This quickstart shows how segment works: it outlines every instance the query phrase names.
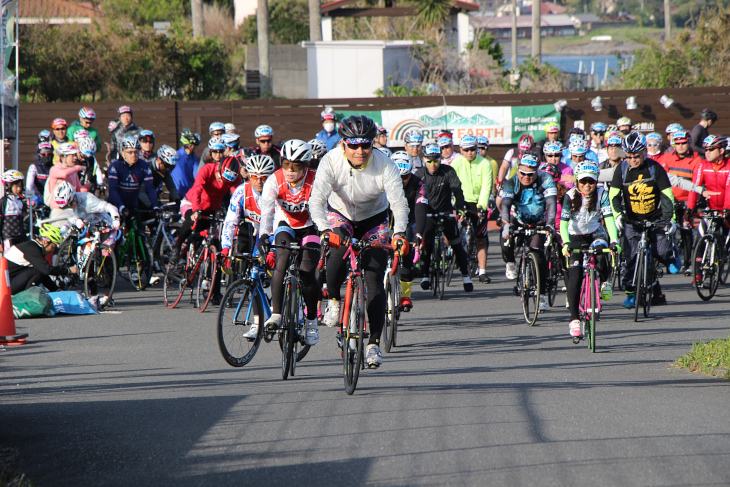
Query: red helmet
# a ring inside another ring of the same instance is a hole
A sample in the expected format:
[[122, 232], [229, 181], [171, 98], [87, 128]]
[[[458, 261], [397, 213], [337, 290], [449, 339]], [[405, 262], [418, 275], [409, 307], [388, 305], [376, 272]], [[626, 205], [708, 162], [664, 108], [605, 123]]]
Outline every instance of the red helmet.
[[518, 148], [521, 150], [530, 150], [534, 144], [534, 138], [529, 134], [523, 134], [520, 138], [518, 142]]
[[237, 178], [241, 167], [238, 158], [233, 156], [229, 156], [222, 160], [219, 164], [219, 171], [221, 176], [225, 181], [230, 182], [234, 182]]

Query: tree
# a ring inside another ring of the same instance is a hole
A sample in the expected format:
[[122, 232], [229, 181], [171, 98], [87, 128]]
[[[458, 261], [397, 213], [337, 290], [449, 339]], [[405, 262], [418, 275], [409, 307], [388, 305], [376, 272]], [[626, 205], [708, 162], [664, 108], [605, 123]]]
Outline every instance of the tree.
[[[302, 41], [309, 40], [308, 0], [274, 0], [269, 3], [269, 39], [272, 44], [297, 44]], [[241, 28], [243, 41], [248, 44], [257, 44], [257, 17], [253, 15], [246, 18]]]

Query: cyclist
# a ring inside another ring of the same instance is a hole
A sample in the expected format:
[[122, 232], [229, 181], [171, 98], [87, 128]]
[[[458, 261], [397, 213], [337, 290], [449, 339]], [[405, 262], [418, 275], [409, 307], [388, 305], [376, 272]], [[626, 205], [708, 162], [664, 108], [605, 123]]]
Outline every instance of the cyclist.
[[139, 157], [141, 161], [145, 161], [151, 168], [153, 162], [157, 160], [157, 156], [154, 150], [155, 142], [155, 137], [153, 132], [148, 130], [140, 131], [138, 139], [139, 139], [141, 148]]
[[545, 161], [555, 167], [556, 170], [559, 175], [558, 178], [562, 184], [566, 186], [569, 189], [573, 187], [573, 181], [570, 180], [574, 173], [573, 169], [568, 165], [561, 161], [563, 147], [560, 142], [546, 142], [543, 147], [543, 150]]
[[72, 124], [68, 127], [67, 134], [68, 138], [75, 140], [74, 136], [77, 131], [81, 130], [85, 130], [94, 141], [97, 148], [102, 147], [102, 142], [98, 130], [92, 126], [96, 118], [95, 112], [92, 108], [84, 107], [78, 111], [79, 119], [71, 123]]
[[477, 138], [471, 135], [467, 135], [461, 139], [461, 155], [453, 161], [451, 166], [455, 171], [460, 181], [466, 208], [466, 214], [461, 219], [468, 218], [474, 231], [479, 272], [479, 282], [490, 283], [492, 279], [486, 274], [487, 252], [489, 245], [487, 223], [488, 204], [494, 187], [494, 175], [492, 166], [489, 161], [477, 154]]
[[[63, 119], [58, 118], [53, 120], [52, 125], [53, 137], [50, 141], [55, 151], [61, 144], [69, 142], [67, 135], [67, 122]], [[59, 161], [59, 156], [57, 152], [53, 160], [54, 164]]]
[[236, 134], [237, 130], [235, 125], [232, 123], [224, 123], [225, 133], [232, 134]]
[[670, 151], [672, 147], [672, 138], [674, 133], [678, 131], [685, 130], [680, 123], [671, 123], [666, 128], [666, 133], [667, 137], [668, 145], [663, 148], [665, 152]]
[[[428, 203], [426, 189], [422, 180], [413, 174], [413, 161], [410, 155], [402, 150], [394, 153], [392, 159], [398, 167], [400, 173], [409, 210], [408, 221], [406, 236], [408, 241], [421, 240], [425, 229], [426, 216]], [[400, 307], [406, 312], [413, 308], [411, 297], [414, 258], [415, 252], [411, 247], [408, 254], [401, 257], [401, 263], [402, 269], [400, 274], [401, 292]]]
[[374, 146], [374, 149], [378, 150], [389, 158], [392, 156], [392, 151], [386, 147], [384, 147]]
[[[570, 131], [567, 145], [563, 150], [563, 157], [561, 161], [573, 168], [578, 164], [584, 161], [592, 161], [595, 165], [599, 165], [598, 156], [594, 151], [588, 148], [588, 144], [583, 130], [579, 128], [575, 128]], [[576, 150], [571, 150], [571, 147]], [[575, 158], [576, 155], [580, 157]]]
[[[176, 152], [173, 148], [163, 144], [157, 152], [157, 157], [150, 165], [153, 180], [152, 183], [159, 200], [163, 185], [165, 186], [169, 194], [169, 200], [180, 205], [181, 198], [174, 183], [171, 173], [178, 161]], [[154, 206], [147, 195], [146, 189], [140, 188], [139, 195], [140, 206], [150, 211]]]
[[37, 150], [37, 162], [29, 166], [26, 179], [26, 192], [27, 196], [32, 197], [34, 205], [39, 205], [43, 202], [44, 188], [49, 177], [53, 162], [54, 149], [50, 142], [39, 142]]
[[[568, 259], [569, 265], [567, 273], [567, 296], [571, 317], [569, 331], [576, 344], [581, 334], [581, 324], [579, 314], [579, 303], [581, 287], [583, 280], [583, 255], [572, 250], [580, 250], [583, 245], [605, 249], [610, 244], [620, 252], [618, 237], [610, 204], [608, 191], [597, 186], [599, 169], [590, 162], [576, 166], [576, 186], [565, 194], [562, 204], [560, 231], [563, 243], [563, 253]], [[608, 282], [610, 268], [605, 255], [600, 254], [596, 260], [596, 266], [601, 282], [600, 294], [602, 299], [609, 300], [612, 295], [611, 282]], [[602, 223], [602, 219], [605, 224], [605, 229]]]
[[552, 122], [547, 122], [544, 129], [545, 130], [546, 138], [537, 142], [533, 150], [539, 154], [544, 153], [544, 145], [548, 142], [559, 142], [559, 137], [560, 127], [558, 123]]
[[122, 215], [128, 220], [134, 217], [138, 206], [140, 189], [143, 185], [149, 200], [154, 210], [159, 210], [159, 204], [153, 182], [152, 172], [148, 164], [139, 158], [139, 153], [141, 148], [139, 140], [135, 137], [131, 136], [124, 139], [120, 147], [122, 159], [118, 159], [112, 162], [108, 172], [109, 188], [108, 201], [117, 207]]
[[220, 137], [224, 144], [225, 144], [226, 148], [224, 155], [226, 157], [233, 155], [240, 150], [240, 138], [237, 134], [225, 133]]
[[312, 159], [309, 161], [308, 168], [316, 170], [322, 158], [328, 151], [327, 145], [321, 140], [316, 138], [309, 141], [308, 144], [312, 150]]
[[328, 151], [332, 150], [341, 140], [336, 128], [336, 119], [334, 111], [331, 107], [326, 107], [321, 113], [321, 121], [323, 128], [320, 132], [316, 134], [316, 138], [324, 142], [327, 146]]
[[[51, 218], [56, 218], [62, 215], [60, 210], [53, 200], [52, 195], [56, 185], [59, 180], [69, 181], [76, 191], [87, 190], [80, 184], [79, 173], [85, 169], [84, 166], [77, 165], [77, 161], [79, 152], [77, 146], [72, 143], [59, 144], [55, 152], [61, 160], [50, 169], [48, 179], [44, 189], [44, 203], [51, 208]], [[61, 224], [53, 223], [54, 225], [61, 226]]]
[[225, 125], [220, 122], [214, 122], [209, 125], [209, 134], [211, 138], [208, 145], [204, 150], [200, 158], [199, 166], [201, 167], [205, 164], [213, 162], [220, 162], [211, 160], [210, 147], [210, 141], [216, 138], [220, 138], [225, 132]]
[[46, 142], [50, 143], [51, 141], [52, 133], [47, 130], [43, 130], [39, 132], [38, 137], [38, 143], [45, 142]]
[[[626, 272], [623, 278], [627, 296], [622, 306], [630, 309], [637, 305], [633, 282], [636, 259], [642, 231], [641, 222], [647, 221], [661, 225], [648, 229], [650, 248], [653, 256], [666, 266], [674, 262], [672, 246], [667, 237], [672, 236], [676, 231], [674, 220], [674, 198], [666, 171], [658, 164], [645, 156], [646, 148], [646, 136], [637, 132], [632, 132], [623, 140], [622, 148], [627, 158], [619, 164], [614, 172], [609, 193], [616, 227], [624, 232], [624, 242], [628, 249]], [[657, 280], [651, 306], [666, 304], [666, 299]]]
[[77, 193], [74, 189], [72, 185], [65, 181], [60, 181], [54, 191], [53, 199], [60, 209], [65, 210], [69, 223], [79, 229], [83, 229], [87, 223], [95, 223], [103, 221], [109, 224], [111, 228], [117, 230], [120, 226], [120, 214], [116, 207], [112, 204], [98, 198], [89, 192]]
[[607, 129], [607, 125], [602, 122], [594, 122], [590, 128], [590, 134], [591, 140], [589, 149], [596, 153], [599, 164], [609, 159], [606, 148], [604, 144], [604, 140]]
[[605, 139], [606, 149], [608, 159], [599, 164], [599, 168], [602, 170], [617, 166], [623, 159], [624, 155], [622, 145], [623, 137], [617, 132], [613, 132]]
[[387, 147], [388, 133], [386, 127], [378, 127], [376, 137], [374, 138], [373, 143], [376, 148], [381, 147]]
[[273, 159], [276, 170], [281, 169], [280, 158], [280, 151], [274, 146], [273, 139], [274, 131], [269, 125], [260, 125], [255, 130], [255, 137], [257, 146], [253, 149], [256, 154], [267, 155]]
[[78, 129], [80, 130], [76, 130], [73, 136], [69, 135], [67, 135], [68, 139], [72, 141], [78, 145], [79, 141], [85, 138], [90, 138], [90, 136], [89, 132], [84, 129]]
[[[306, 317], [303, 335], [305, 345], [314, 345], [318, 342], [319, 334], [317, 323], [317, 307], [320, 291], [316, 276], [316, 271], [320, 256], [320, 239], [308, 208], [316, 172], [306, 167], [312, 155], [310, 146], [302, 140], [293, 139], [286, 142], [282, 148], [282, 166], [264, 185], [260, 201], [261, 213], [259, 249], [262, 255], [267, 255], [270, 249], [270, 236], [273, 231], [273, 240], [275, 245], [288, 247], [292, 242], [300, 242], [303, 248], [300, 253], [298, 266], [302, 289], [302, 294], [306, 307]], [[277, 247], [275, 268], [271, 283], [272, 315], [265, 323], [266, 329], [275, 330], [281, 326], [281, 310], [284, 294], [284, 280], [291, 250]], [[274, 219], [279, 223], [274, 229]], [[265, 162], [268, 167], [271, 158]]]
[[[502, 255], [506, 265], [505, 276], [510, 280], [516, 280], [517, 276], [514, 251], [515, 243], [511, 233], [519, 226], [529, 226], [545, 223], [548, 229], [554, 232], [552, 224], [555, 220], [557, 189], [552, 176], [547, 173], [538, 171], [539, 156], [535, 152], [527, 151], [522, 155], [518, 168], [518, 174], [504, 182], [501, 212], [501, 217], [503, 221], [502, 240]], [[547, 300], [544, 294], [545, 282], [547, 275], [547, 264], [544, 254], [545, 235], [537, 234], [531, 237], [530, 242], [522, 242], [537, 253], [540, 280], [538, 284], [539, 302], [539, 311], [546, 311], [548, 306]], [[510, 212], [514, 205], [514, 213]]]
[[703, 109], [700, 114], [700, 121], [691, 131], [692, 140], [694, 141], [691, 148], [693, 151], [701, 156], [704, 156], [704, 148], [699, 141], [704, 141], [709, 135], [708, 128], [712, 126], [717, 120], [717, 115], [712, 109]]
[[23, 219], [28, 210], [23, 200], [24, 181], [24, 177], [20, 171], [10, 169], [4, 172], [2, 180], [5, 186], [5, 194], [0, 200], [0, 242], [2, 242], [2, 248], [5, 253], [12, 246], [27, 240]]
[[421, 152], [424, 139], [421, 130], [415, 129], [410, 129], [404, 134], [405, 152], [411, 157], [413, 164], [413, 169], [414, 171], [424, 166], [424, 163]]
[[58, 287], [50, 276], [63, 276], [73, 274], [78, 274], [78, 268], [74, 266], [67, 268], [63, 266], [52, 266], [46, 256], [54, 253], [63, 240], [63, 234], [59, 228], [50, 224], [44, 224], [39, 231], [39, 237], [30, 241], [23, 242], [11, 247], [4, 255], [8, 263], [8, 273], [10, 280], [11, 294], [16, 294], [31, 287], [42, 285], [50, 291], [56, 291]]
[[625, 136], [629, 134], [632, 129], [632, 125], [631, 120], [627, 117], [621, 117], [616, 121], [616, 126], [619, 132]]
[[171, 172], [171, 175], [179, 195], [184, 196], [192, 187], [198, 172], [198, 159], [195, 152], [201, 141], [200, 137], [196, 132], [186, 131], [181, 134], [180, 141], [182, 146], [177, 152], [177, 163]]
[[460, 154], [454, 150], [453, 140], [450, 134], [446, 135], [439, 136], [438, 141], [438, 146], [441, 152], [441, 159], [440, 164], [449, 166]]
[[[662, 156], [658, 161], [667, 172], [687, 181], [692, 181], [696, 167], [702, 158], [690, 149], [691, 136], [688, 131], [683, 130], [673, 133], [673, 149]], [[674, 209], [676, 221], [680, 224], [679, 231], [683, 252], [683, 259], [684, 267], [682, 271], [686, 277], [691, 275], [689, 268], [693, 247], [693, 221], [687, 211], [688, 196], [694, 191], [689, 191], [676, 186], [673, 184], [672, 190], [674, 197]], [[670, 267], [670, 273], [676, 273], [680, 270], [673, 263]], [[723, 184], [721, 191], [725, 192]], [[649, 138], [647, 136], [647, 147]]]
[[[467, 208], [465, 204], [462, 184], [454, 168], [441, 164], [438, 149], [435, 144], [428, 144], [424, 149], [426, 166], [416, 171], [415, 175], [421, 179], [425, 184], [428, 197], [428, 213], [453, 213], [455, 209], [464, 214]], [[448, 218], [443, 223], [443, 234], [451, 247], [462, 275], [463, 289], [467, 292], [471, 292], [474, 287], [468, 272], [468, 257], [463, 247], [460, 234], [455, 220]], [[428, 217], [420, 245], [423, 250], [421, 254], [422, 269], [425, 275], [429, 267], [434, 245], [435, 231], [437, 223], [436, 218]], [[430, 290], [430, 282], [427, 276], [423, 276], [420, 285], [423, 290]], [[486, 166], [483, 161], [479, 173], [480, 177], [486, 170]], [[481, 180], [480, 197], [485, 183]], [[455, 202], [452, 206], [452, 197]]]
[[661, 159], [664, 153], [661, 148], [663, 140], [662, 135], [656, 132], [652, 132], [646, 136], [647, 140], [647, 157], [657, 162], [661, 162]]
[[112, 161], [121, 157], [121, 153], [123, 149], [123, 144], [124, 140], [130, 137], [138, 137], [141, 131], [141, 129], [133, 122], [133, 110], [128, 106], [122, 106], [118, 108], [119, 119], [119, 123], [114, 129], [111, 134], [110, 155]]
[[[337, 249], [331, 249], [327, 258], [327, 285], [329, 300], [323, 321], [328, 327], [338, 326], [340, 313], [340, 289], [346, 277], [347, 267], [344, 257], [347, 240], [352, 237], [369, 242], [379, 242], [386, 245], [390, 239], [388, 205], [394, 216], [392, 244], [403, 255], [408, 255], [408, 244], [405, 233], [408, 221], [408, 207], [399, 170], [393, 162], [379, 151], [373, 151], [372, 142], [378, 128], [371, 119], [365, 116], [350, 116], [340, 122], [338, 132], [342, 140], [339, 145], [324, 156], [317, 171], [309, 205], [312, 218], [319, 230], [324, 243], [343, 244]], [[388, 257], [387, 250], [370, 248], [361, 256], [367, 290], [367, 304], [370, 335], [366, 352], [366, 362], [369, 367], [378, 367], [382, 362], [379, 340], [384, 323], [387, 304], [383, 280]]]
[[96, 142], [91, 138], [83, 138], [78, 142], [79, 154], [78, 163], [87, 169], [79, 174], [79, 179], [82, 186], [88, 185], [90, 191], [95, 193], [99, 190], [103, 190], [104, 184], [104, 172], [99, 166], [95, 156], [97, 148]]
[[[531, 151], [534, 145], [534, 138], [529, 134], [523, 134], [518, 141], [517, 149], [510, 149], [506, 152], [499, 169], [497, 180], [497, 184], [500, 185], [507, 179], [512, 178], [516, 173], [519, 162], [524, 151]], [[502, 207], [497, 201], [498, 207]]]
[[[707, 197], [707, 206], [714, 210], [724, 210], [726, 217], [730, 206], [730, 192], [727, 188], [730, 184], [730, 161], [727, 157], [727, 150], [728, 138], [718, 135], [710, 135], [702, 142], [705, 153], [705, 159], [700, 161], [696, 166], [694, 172], [694, 183], [716, 192], [713, 196]], [[688, 196], [687, 207], [690, 218], [697, 208], [698, 200], [697, 193], [693, 192]], [[727, 235], [727, 224], [724, 229], [724, 234]]]

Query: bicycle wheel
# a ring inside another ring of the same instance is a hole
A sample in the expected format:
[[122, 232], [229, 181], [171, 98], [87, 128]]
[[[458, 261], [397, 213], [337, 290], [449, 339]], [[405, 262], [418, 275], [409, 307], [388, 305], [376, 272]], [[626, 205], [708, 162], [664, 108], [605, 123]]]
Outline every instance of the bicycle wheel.
[[396, 284], [392, 276], [386, 270], [386, 294], [387, 304], [384, 328], [381, 339], [382, 347], [385, 352], [389, 353], [394, 345], [393, 340], [398, 317], [398, 308], [399, 304], [396, 294]]
[[[77, 245], [73, 238], [63, 242], [59, 247], [56, 261], [56, 265], [60, 267], [68, 268], [73, 266], [77, 266], [76, 251]], [[60, 290], [75, 290], [79, 281], [79, 274], [70, 274], [65, 276], [59, 276], [57, 280]]]
[[719, 246], [708, 234], [697, 241], [693, 253], [693, 269], [694, 277], [693, 284], [698, 295], [703, 301], [709, 301], [714, 295], [718, 287], [719, 281], [718, 264]]
[[635, 302], [634, 313], [634, 322], [638, 322], [638, 314], [639, 308], [642, 304], [642, 300], [644, 295], [644, 275], [643, 277], [644, 267], [645, 251], [639, 250], [637, 257], [637, 263], [633, 281], [634, 283]]
[[559, 253], [555, 245], [553, 243], [546, 251], [548, 262], [548, 275], [546, 292], [549, 306], [552, 307], [555, 303], [561, 270], [560, 267], [560, 258]]
[[348, 318], [347, 323], [343, 323], [343, 334], [342, 341], [343, 361], [345, 388], [347, 394], [352, 395], [356, 388], [360, 370], [363, 366], [364, 350], [363, 344], [365, 332], [365, 293], [363, 281], [361, 276], [357, 275], [352, 278], [350, 300], [350, 308], [347, 314]]
[[96, 247], [94, 254], [90, 255], [85, 266], [83, 277], [84, 281], [84, 291], [87, 298], [92, 295], [94, 284], [96, 285], [96, 294], [104, 294], [107, 298], [107, 306], [113, 302], [112, 297], [116, 286], [117, 268], [116, 256], [112, 247], [102, 244]]
[[185, 269], [181, 275], [176, 273], [171, 264], [168, 264], [165, 275], [163, 286], [163, 297], [166, 307], [172, 309], [179, 303], [184, 293], [187, 282], [185, 275]]
[[447, 286], [447, 281], [451, 281], [448, 275], [450, 269], [453, 269], [453, 265], [449, 261], [447, 246], [442, 241], [441, 254], [441, 266], [439, 290], [438, 299], [442, 300], [444, 295], [446, 284]]
[[199, 272], [196, 296], [196, 305], [199, 312], [205, 311], [214, 293], [216, 279], [219, 279], [217, 252], [216, 247], [212, 245], [208, 248]]
[[730, 253], [727, 247], [727, 242], [723, 243], [718, 242], [718, 248], [722, 254], [718, 258], [719, 265], [718, 266], [718, 278], [719, 284], [725, 285], [727, 283], [730, 272]]
[[298, 319], [295, 336], [299, 343], [295, 354], [295, 364], [298, 363], [305, 358], [311, 346], [303, 344], [303, 329], [305, 324], [306, 316], [302, 293], [300, 287], [298, 294], [299, 299], [298, 310], [299, 310]]
[[[165, 269], [166, 265], [168, 264], [173, 251], [174, 240], [169, 232], [164, 227], [157, 235], [152, 249], [153, 253], [153, 261], [156, 262], [160, 269]], [[166, 234], [168, 238], [165, 238]]]
[[297, 288], [296, 281], [290, 278], [285, 284], [285, 294], [282, 307], [282, 322], [279, 337], [279, 341], [282, 352], [282, 379], [286, 381], [289, 376], [294, 376], [293, 364], [295, 363], [296, 329], [298, 318], [298, 311], [296, 307], [297, 301]]
[[151, 251], [145, 235], [137, 234], [133, 242], [130, 245], [134, 247], [127, 250], [127, 254], [129, 258], [128, 267], [129, 279], [133, 286], [139, 291], [144, 290], [149, 284], [153, 269]]
[[645, 318], [649, 317], [654, 288], [654, 283], [657, 282], [656, 273], [656, 267], [654, 259], [650, 258], [645, 258], [644, 281], [644, 291], [642, 304], [643, 314]]
[[[231, 285], [224, 295], [219, 308], [216, 326], [216, 332], [219, 349], [224, 360], [233, 367], [243, 367], [251, 361], [258, 350], [262, 338], [265, 319], [264, 309], [259, 296], [249, 281], [242, 279]], [[243, 338], [243, 334], [249, 331], [252, 325], [258, 325], [258, 332], [254, 340]]]
[[440, 272], [441, 265], [440, 261], [441, 255], [441, 251], [439, 241], [437, 237], [432, 256], [429, 277], [433, 296], [437, 298], [438, 292], [438, 288], [440, 280], [439, 276]]
[[599, 314], [598, 310], [600, 297], [597, 292], [597, 288], [596, 273], [595, 269], [591, 269], [590, 272], [589, 287], [588, 291], [590, 315], [589, 326], [590, 333], [588, 339], [588, 348], [595, 353], [596, 326], [599, 318]]
[[[539, 269], [537, 265], [537, 260], [533, 252], [531, 251], [526, 254], [521, 270], [523, 273], [522, 279], [521, 296], [523, 307], [523, 311], [524, 317], [529, 326], [534, 326], [537, 319], [539, 307], [539, 296], [538, 292], [539, 274]], [[532, 305], [532, 311], [530, 308]]]
[[454, 271], [455, 263], [455, 255], [453, 247], [448, 247], [445, 241], [442, 242], [444, 251], [443, 257], [443, 261], [445, 265], [445, 286], [450, 286], [452, 279]]
[[468, 269], [470, 277], [478, 277], [478, 261], [476, 247], [476, 239], [475, 239], [473, 227], [470, 225], [466, 227], [465, 238], [465, 242], [464, 246], [468, 257]]

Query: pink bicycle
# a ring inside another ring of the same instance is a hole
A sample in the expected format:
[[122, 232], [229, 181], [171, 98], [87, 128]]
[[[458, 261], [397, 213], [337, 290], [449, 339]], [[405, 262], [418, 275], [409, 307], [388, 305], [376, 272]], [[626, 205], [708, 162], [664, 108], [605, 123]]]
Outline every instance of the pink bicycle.
[[581, 337], [573, 337], [573, 342], [577, 344], [582, 339], [587, 340], [588, 348], [595, 353], [596, 326], [599, 319], [601, 310], [600, 291], [600, 280], [596, 274], [596, 257], [602, 253], [611, 253], [612, 249], [601, 247], [590, 247], [584, 244], [580, 250], [575, 249], [572, 253], [584, 253], [584, 258], [583, 265], [584, 273], [579, 302], [579, 308], [581, 319]]

